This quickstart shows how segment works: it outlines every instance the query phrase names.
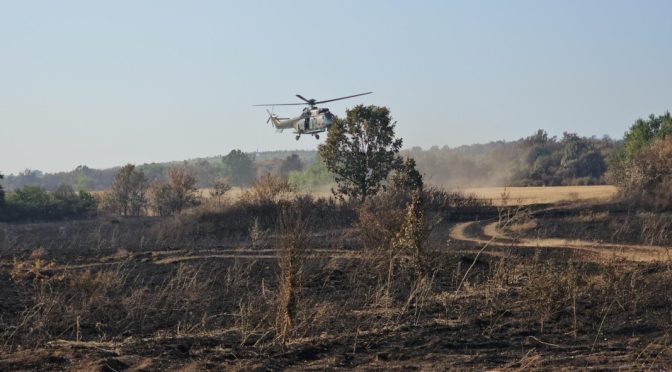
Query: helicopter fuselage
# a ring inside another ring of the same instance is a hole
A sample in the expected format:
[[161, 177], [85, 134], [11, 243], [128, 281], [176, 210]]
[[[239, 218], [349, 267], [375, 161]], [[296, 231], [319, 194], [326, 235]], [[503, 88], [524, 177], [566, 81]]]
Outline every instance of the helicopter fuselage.
[[315, 107], [313, 108], [305, 108], [301, 116], [295, 118], [283, 119], [271, 116], [271, 120], [275, 128], [280, 129], [293, 129], [295, 134], [299, 135], [304, 134], [314, 135], [326, 131], [333, 124], [333, 114], [330, 113], [328, 109]]

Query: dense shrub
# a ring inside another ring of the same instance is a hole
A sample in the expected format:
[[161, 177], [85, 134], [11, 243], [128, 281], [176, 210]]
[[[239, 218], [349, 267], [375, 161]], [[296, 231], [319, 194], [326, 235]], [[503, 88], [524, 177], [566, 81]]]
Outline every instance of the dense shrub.
[[335, 181], [332, 173], [328, 171], [323, 162], [318, 156], [314, 163], [303, 170], [290, 172], [288, 176], [288, 181], [303, 191], [311, 191], [322, 188], [328, 185], [333, 185]]
[[106, 195], [104, 208], [114, 213], [125, 216], [139, 216], [143, 214], [147, 206], [146, 192], [148, 188], [148, 182], [144, 173], [136, 168], [134, 164], [128, 164], [122, 167], [116, 176], [111, 189]]
[[218, 235], [247, 234], [252, 226], [263, 230], [276, 228], [278, 224], [278, 213], [282, 210], [290, 207], [305, 215], [315, 215], [319, 217], [315, 224], [317, 230], [349, 227], [356, 219], [356, 213], [350, 205], [338, 202], [332, 198], [316, 198], [308, 194], [287, 194], [286, 196], [275, 200], [268, 198], [247, 200], [243, 198], [233, 203], [215, 206], [207, 205], [197, 208], [188, 216], [184, 216], [178, 221], [181, 228], [196, 229], [200, 235], [211, 233]]
[[37, 186], [25, 186], [8, 195], [5, 205], [0, 210], [0, 221], [6, 222], [23, 221], [30, 220], [34, 221], [43, 220], [55, 220], [75, 218], [89, 218], [96, 214], [97, 206], [97, 202], [91, 194], [83, 190], [76, 193], [71, 186], [65, 185], [61, 185], [55, 191], [50, 193]]
[[244, 203], [258, 204], [259, 205], [272, 203], [288, 196], [292, 193], [296, 191], [296, 187], [290, 183], [284, 177], [266, 174], [252, 182], [250, 188], [244, 191], [240, 200]]
[[651, 145], [640, 150], [632, 159], [621, 165], [620, 176], [613, 179], [619, 187], [622, 195], [628, 200], [640, 206], [654, 210], [672, 210], [672, 135], [664, 139], [656, 141]]
[[197, 181], [195, 177], [183, 168], [173, 168], [168, 171], [168, 181], [156, 181], [151, 185], [149, 190], [150, 200], [150, 206], [156, 215], [163, 216], [181, 212], [182, 210], [199, 204], [199, 198], [197, 194], [198, 189], [196, 188]]

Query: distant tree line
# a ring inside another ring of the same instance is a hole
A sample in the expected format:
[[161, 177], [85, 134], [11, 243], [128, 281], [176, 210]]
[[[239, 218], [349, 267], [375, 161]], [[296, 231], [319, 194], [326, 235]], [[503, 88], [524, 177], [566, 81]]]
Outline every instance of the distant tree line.
[[[623, 141], [616, 141], [609, 138], [584, 137], [571, 133], [564, 133], [562, 137], [549, 136], [547, 132], [540, 129], [530, 136], [513, 141], [501, 141], [450, 148], [446, 146], [440, 148], [436, 146], [425, 150], [417, 147], [401, 151], [402, 156], [409, 156], [415, 159], [418, 168], [428, 184], [447, 187], [505, 186], [543, 186], [605, 184], [607, 180], [605, 176], [608, 164], [623, 145]], [[213, 188], [218, 180], [226, 179], [229, 185], [246, 187], [254, 180], [266, 174], [287, 178], [295, 185], [304, 190], [324, 190], [334, 185], [334, 175], [326, 168], [317, 151], [273, 152], [253, 154], [235, 150], [224, 156], [178, 162], [136, 165], [137, 170], [142, 171], [148, 183], [168, 180], [170, 170], [177, 167], [184, 169], [194, 176], [197, 188]], [[5, 177], [5, 191], [11, 191], [26, 185], [39, 186], [46, 190], [52, 191], [62, 184], [70, 185], [76, 190], [106, 190], [111, 187], [120, 168], [96, 170], [83, 165], [70, 172], [46, 173], [30, 170]], [[637, 148], [639, 142], [667, 129], [657, 131], [646, 125], [641, 121], [628, 139], [629, 146], [623, 153], [632, 154]], [[664, 119], [656, 118], [656, 122]]]
[[[143, 164], [136, 166], [138, 170], [142, 171], [149, 182], [157, 180], [168, 180], [170, 170], [177, 167], [183, 168], [195, 176], [199, 188], [212, 187], [217, 179], [227, 178], [233, 186], [247, 186], [255, 179], [266, 174], [279, 175], [286, 178], [290, 172], [303, 170], [307, 166], [313, 163], [316, 157], [316, 151], [281, 151], [258, 153], [245, 153], [240, 150], [232, 150], [229, 154], [223, 156], [176, 162]], [[93, 169], [86, 166], [78, 166], [74, 171], [51, 173], [44, 173], [38, 170], [29, 169], [14, 175], [7, 175], [5, 179], [5, 190], [12, 191], [24, 186], [39, 186], [48, 191], [52, 191], [64, 184], [72, 186], [76, 190], [99, 191], [109, 189], [121, 167], [102, 169]]]
[[583, 137], [567, 132], [560, 138], [549, 136], [545, 130], [539, 130], [532, 135], [515, 141], [502, 141], [452, 148], [446, 147], [433, 147], [427, 150], [413, 148], [403, 152], [415, 159], [419, 170], [425, 175], [426, 182], [430, 184], [451, 187], [500, 186], [544, 186], [606, 184], [605, 174], [607, 167], [607, 160], [614, 149], [619, 147], [620, 143], [609, 138]]
[[[4, 177], [0, 174], [0, 179], [10, 186], [8, 196], [0, 182], [0, 221], [51, 220], [90, 217], [101, 211], [123, 216], [157, 215], [162, 216], [178, 213], [200, 203], [199, 188], [208, 187], [210, 196], [220, 202], [225, 193], [235, 186], [246, 187], [265, 175], [277, 176], [286, 181], [291, 173], [302, 172], [307, 164], [303, 159], [314, 159], [315, 154], [278, 152], [272, 153], [283, 158], [264, 156], [262, 161], [255, 161], [255, 156], [233, 149], [228, 155], [212, 159], [137, 166], [131, 164], [118, 168], [99, 170], [81, 166], [70, 172], [47, 174], [37, 171], [27, 170], [15, 176]], [[92, 194], [88, 190], [98, 190], [105, 191]]]

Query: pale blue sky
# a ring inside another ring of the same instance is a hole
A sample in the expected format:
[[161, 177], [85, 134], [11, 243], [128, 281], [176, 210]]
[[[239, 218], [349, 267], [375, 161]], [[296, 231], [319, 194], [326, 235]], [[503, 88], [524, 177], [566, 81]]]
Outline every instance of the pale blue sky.
[[[251, 104], [271, 102], [295, 102], [294, 94], [323, 99], [372, 90], [375, 94], [328, 105], [337, 114], [343, 114], [345, 108], [359, 103], [387, 105], [398, 122], [397, 131], [406, 146], [458, 145], [522, 137], [541, 127], [556, 135], [569, 130], [584, 135], [610, 135], [618, 138], [636, 118], [672, 109], [672, 1], [150, 1], [60, 1], [0, 0], [0, 171], [13, 173], [27, 168], [49, 171], [68, 170], [80, 164], [99, 167], [227, 154], [233, 147], [245, 150], [314, 149], [317, 141], [307, 136], [297, 143], [291, 133], [278, 134], [265, 123], [265, 111]], [[286, 117], [298, 113], [299, 108], [276, 108], [276, 112]]]

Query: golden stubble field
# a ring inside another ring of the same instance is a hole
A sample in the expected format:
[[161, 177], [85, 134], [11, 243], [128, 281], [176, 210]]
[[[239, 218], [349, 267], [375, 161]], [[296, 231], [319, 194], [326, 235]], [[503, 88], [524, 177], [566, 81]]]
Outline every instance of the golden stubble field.
[[[617, 187], [610, 185], [596, 185], [592, 186], [559, 186], [537, 187], [483, 187], [459, 189], [454, 190], [468, 194], [474, 194], [478, 199], [491, 200], [494, 206], [513, 205], [549, 204], [567, 201], [605, 201], [615, 196], [617, 192]], [[244, 188], [235, 187], [227, 194], [227, 198], [234, 200], [238, 200], [245, 190]], [[330, 197], [332, 194], [327, 187], [322, 190], [309, 192], [316, 197]], [[206, 199], [210, 197], [210, 189], [204, 188], [199, 190], [201, 197]]]
[[492, 200], [494, 205], [525, 205], [555, 203], [563, 201], [582, 201], [589, 200], [602, 201], [610, 199], [616, 195], [617, 191], [616, 186], [606, 185], [597, 185], [593, 186], [560, 186], [538, 187], [495, 187], [469, 188], [460, 190], [468, 194], [474, 194], [479, 198]]

